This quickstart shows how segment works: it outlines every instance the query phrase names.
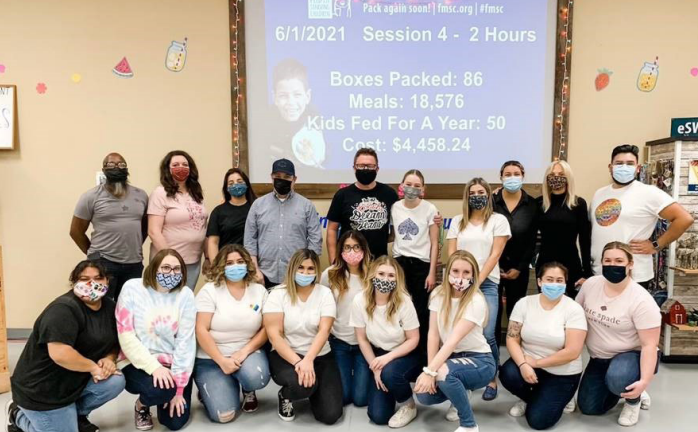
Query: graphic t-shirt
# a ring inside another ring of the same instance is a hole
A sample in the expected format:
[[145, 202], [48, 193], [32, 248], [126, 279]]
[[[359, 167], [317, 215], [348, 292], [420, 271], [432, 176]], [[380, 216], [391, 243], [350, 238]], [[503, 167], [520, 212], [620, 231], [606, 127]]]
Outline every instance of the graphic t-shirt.
[[[598, 190], [591, 201], [590, 210], [590, 218], [592, 222], [592, 231], [591, 254], [594, 274], [601, 275], [601, 266], [602, 252], [605, 245], [613, 241], [628, 243], [633, 240], [649, 240], [655, 229], [661, 211], [676, 201], [665, 192], [654, 186], [646, 185], [638, 181], [633, 181], [630, 185], [620, 188], [613, 188], [611, 184]], [[638, 282], [644, 282], [654, 278], [653, 260], [650, 254], [634, 254], [633, 279]]]
[[389, 186], [378, 182], [375, 188], [368, 190], [361, 190], [353, 184], [337, 191], [333, 198], [327, 217], [331, 221], [339, 223], [342, 233], [351, 230], [360, 231], [367, 239], [370, 251], [374, 258], [387, 254], [387, 246], [389, 234], [390, 210], [395, 202], [399, 199], [396, 191]]
[[438, 212], [436, 208], [432, 203], [422, 200], [417, 207], [410, 209], [406, 208], [404, 200], [400, 200], [392, 206], [391, 215], [391, 224], [396, 232], [393, 248], [393, 256], [396, 257], [402, 256], [416, 258], [426, 262], [430, 262], [431, 245], [429, 229], [434, 223], [434, 218]]
[[631, 351], [639, 351], [641, 347], [638, 331], [655, 328], [661, 326], [661, 315], [660, 310], [652, 296], [640, 285], [632, 280], [621, 294], [615, 297], [608, 297], [605, 292], [605, 278], [601, 276], [595, 276], [586, 280], [575, 299], [584, 309], [588, 324], [588, 331], [586, 343], [589, 352], [592, 358], [609, 359], [620, 353]]

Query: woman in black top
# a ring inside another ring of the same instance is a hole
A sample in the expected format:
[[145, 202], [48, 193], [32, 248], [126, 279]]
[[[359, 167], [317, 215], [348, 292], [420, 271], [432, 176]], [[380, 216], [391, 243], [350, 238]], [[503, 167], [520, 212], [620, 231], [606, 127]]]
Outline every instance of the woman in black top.
[[[494, 196], [494, 207], [495, 211], [507, 217], [511, 230], [512, 236], [507, 243], [499, 261], [501, 275], [499, 288], [500, 296], [499, 316], [503, 309], [501, 302], [502, 294], [506, 295], [506, 313], [509, 318], [516, 303], [527, 294], [529, 279], [530, 266], [533, 260], [536, 240], [539, 207], [535, 199], [529, 195], [522, 189], [525, 170], [520, 162], [514, 160], [505, 162], [500, 170], [500, 175], [503, 186]], [[497, 319], [496, 333], [497, 341], [500, 342], [501, 334], [500, 327], [501, 319]]]
[[556, 261], [568, 268], [569, 274], [567, 285], [567, 295], [574, 298], [586, 278], [592, 276], [590, 252], [591, 244], [591, 229], [586, 202], [583, 198], [575, 196], [574, 180], [571, 168], [566, 161], [556, 161], [551, 164], [546, 171], [543, 186], [543, 195], [537, 199], [540, 209], [539, 227], [541, 235], [541, 246], [536, 266], [537, 270], [545, 263]]
[[125, 381], [115, 364], [119, 348], [115, 317], [115, 304], [113, 300], [104, 296], [108, 290], [106, 270], [101, 263], [93, 261], [81, 261], [68, 278], [73, 288], [50, 303], [36, 321], [11, 379], [13, 400], [7, 406], [7, 431], [36, 431], [96, 432], [99, 428], [88, 421], [88, 414], [119, 395], [125, 386]]
[[248, 177], [240, 168], [232, 168], [226, 172], [222, 190], [226, 202], [217, 206], [211, 213], [207, 230], [207, 256], [213, 259], [221, 248], [229, 244], [244, 245], [244, 235], [246, 219], [250, 208], [256, 197]]

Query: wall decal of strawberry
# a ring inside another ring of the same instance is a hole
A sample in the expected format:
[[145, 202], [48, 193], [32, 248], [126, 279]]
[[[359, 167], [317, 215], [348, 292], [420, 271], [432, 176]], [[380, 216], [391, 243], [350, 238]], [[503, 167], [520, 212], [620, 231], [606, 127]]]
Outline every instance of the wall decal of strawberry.
[[610, 76], [614, 73], [606, 68], [598, 69], [598, 74], [595, 79], [595, 87], [598, 92], [604, 89], [609, 85], [610, 81]]
[[122, 57], [124, 58], [111, 70], [114, 74], [122, 78], [129, 78], [133, 77], [133, 73], [126, 57]]

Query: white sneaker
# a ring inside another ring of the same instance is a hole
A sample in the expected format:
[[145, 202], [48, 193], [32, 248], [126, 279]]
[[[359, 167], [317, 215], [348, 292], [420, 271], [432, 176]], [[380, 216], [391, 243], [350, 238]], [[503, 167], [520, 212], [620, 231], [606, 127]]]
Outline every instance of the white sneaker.
[[479, 428], [477, 424], [476, 426], [471, 428], [467, 427], [460, 427], [454, 432], [479, 432]]
[[640, 402], [639, 404], [632, 405], [626, 402], [618, 419], [618, 423], [622, 426], [633, 426], [638, 423], [641, 406]]
[[458, 411], [457, 410], [453, 404], [451, 404], [446, 414], [446, 420], [451, 422], [455, 422], [459, 421]]
[[410, 405], [408, 402], [400, 407], [396, 413], [390, 418], [388, 425], [391, 428], [401, 428], [407, 425], [416, 418], [417, 414], [417, 410], [416, 405]]
[[644, 410], [649, 410], [651, 406], [651, 400], [650, 395], [646, 392], [648, 391], [643, 391], [640, 397], [641, 401], [640, 400], [641, 409]]
[[563, 410], [563, 412], [569, 414], [569, 413], [573, 413], [576, 409], [576, 405], [575, 400], [573, 397], [568, 403]]
[[513, 417], [521, 417], [525, 416], [527, 404], [524, 401], [520, 400], [509, 410], [509, 415]]

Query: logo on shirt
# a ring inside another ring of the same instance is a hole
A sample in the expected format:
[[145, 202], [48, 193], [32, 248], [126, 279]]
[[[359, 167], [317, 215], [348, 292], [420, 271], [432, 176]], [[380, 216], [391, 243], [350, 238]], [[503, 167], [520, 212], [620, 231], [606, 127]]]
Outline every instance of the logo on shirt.
[[407, 219], [398, 225], [398, 234], [403, 235], [402, 240], [412, 240], [411, 236], [415, 236], [419, 234], [419, 227], [411, 218], [407, 218]]
[[385, 204], [379, 201], [374, 197], [369, 197], [367, 198], [362, 198], [361, 202], [355, 204], [352, 208], [352, 215], [349, 219], [353, 230], [363, 231], [366, 230], [379, 230], [388, 223], [388, 210]]
[[621, 212], [622, 208], [621, 204], [619, 200], [614, 198], [603, 201], [595, 210], [595, 215], [596, 221], [598, 225], [606, 227], [612, 225], [619, 219]]

